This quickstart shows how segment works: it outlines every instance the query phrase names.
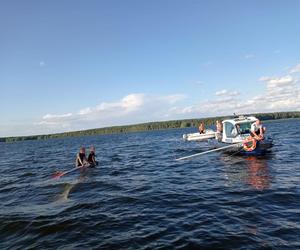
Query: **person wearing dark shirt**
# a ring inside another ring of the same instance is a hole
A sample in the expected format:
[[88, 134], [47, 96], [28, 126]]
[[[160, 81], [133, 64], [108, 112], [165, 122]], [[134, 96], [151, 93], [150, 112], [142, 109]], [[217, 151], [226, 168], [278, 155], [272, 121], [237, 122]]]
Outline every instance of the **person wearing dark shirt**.
[[96, 147], [92, 146], [90, 148], [90, 152], [88, 158], [88, 162], [91, 166], [95, 166], [98, 165], [98, 162], [96, 161], [95, 148]]
[[86, 158], [85, 152], [85, 148], [83, 147], [81, 147], [78, 154], [77, 153], [76, 160], [76, 167], [79, 167], [88, 165], [88, 162]]

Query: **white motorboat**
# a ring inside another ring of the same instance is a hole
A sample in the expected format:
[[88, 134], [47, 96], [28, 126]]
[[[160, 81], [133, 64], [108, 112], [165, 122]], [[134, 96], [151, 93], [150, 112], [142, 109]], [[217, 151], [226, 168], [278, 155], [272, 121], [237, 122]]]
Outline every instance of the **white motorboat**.
[[222, 151], [228, 153], [240, 154], [245, 155], [262, 155], [266, 153], [273, 146], [272, 138], [266, 137], [261, 140], [256, 140], [250, 136], [251, 125], [258, 119], [253, 116], [239, 116], [239, 117], [222, 121], [223, 127], [223, 133], [219, 133], [212, 130], [208, 130], [203, 134], [198, 133], [186, 134], [183, 135], [183, 138], [188, 141], [200, 141], [202, 142], [209, 139], [213, 139], [214, 145], [214, 149], [199, 153], [190, 156], [184, 157], [179, 158], [178, 160], [191, 158], [195, 156], [217, 151]]
[[196, 133], [184, 134], [183, 137], [184, 140], [191, 141], [203, 141], [217, 137], [216, 136], [216, 132], [210, 129], [207, 129], [204, 134], [200, 133], [202, 134], [198, 133], [200, 132]]

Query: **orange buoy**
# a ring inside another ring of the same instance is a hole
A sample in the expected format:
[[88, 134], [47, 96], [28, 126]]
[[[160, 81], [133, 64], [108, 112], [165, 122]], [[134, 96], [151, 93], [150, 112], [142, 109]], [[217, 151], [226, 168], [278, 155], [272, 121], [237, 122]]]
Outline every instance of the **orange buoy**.
[[255, 150], [257, 143], [256, 139], [250, 136], [248, 137], [247, 137], [243, 143], [243, 148], [244, 150], [249, 152]]

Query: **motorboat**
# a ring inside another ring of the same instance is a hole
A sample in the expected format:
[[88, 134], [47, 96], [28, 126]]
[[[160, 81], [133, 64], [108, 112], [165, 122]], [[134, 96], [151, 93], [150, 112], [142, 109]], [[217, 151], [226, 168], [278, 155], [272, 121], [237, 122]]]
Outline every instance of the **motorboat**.
[[213, 149], [195, 154], [194, 155], [182, 157], [176, 160], [181, 160], [190, 158], [199, 155], [201, 155], [212, 152], [221, 151], [225, 153], [241, 155], [263, 155], [267, 153], [273, 145], [273, 140], [269, 137], [265, 137], [259, 140], [257, 140], [251, 136], [251, 125], [259, 119], [253, 116], [240, 116], [235, 118], [223, 120], [222, 123], [222, 132], [219, 132], [211, 130], [207, 130], [207, 132], [203, 134], [196, 133], [183, 135], [184, 140], [189, 141], [202, 141], [200, 142], [209, 141], [213, 145]]

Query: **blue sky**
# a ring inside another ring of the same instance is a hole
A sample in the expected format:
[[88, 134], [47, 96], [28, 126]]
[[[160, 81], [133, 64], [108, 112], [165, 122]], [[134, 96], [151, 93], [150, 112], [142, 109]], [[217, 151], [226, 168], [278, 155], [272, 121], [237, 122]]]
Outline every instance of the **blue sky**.
[[300, 27], [300, 1], [174, 1], [168, 0], [154, 1], [32, 1], [3, 1], [0, 10], [0, 107], [0, 136], [23, 135], [58, 132], [140, 122], [184, 118], [213, 116], [233, 113], [292, 110], [300, 110], [299, 78], [300, 66]]

